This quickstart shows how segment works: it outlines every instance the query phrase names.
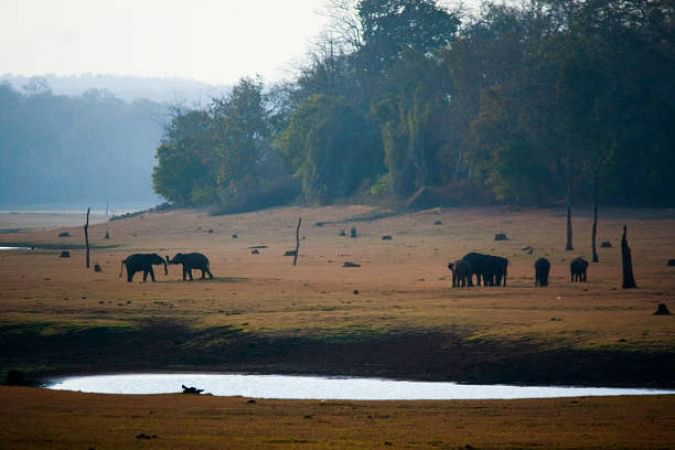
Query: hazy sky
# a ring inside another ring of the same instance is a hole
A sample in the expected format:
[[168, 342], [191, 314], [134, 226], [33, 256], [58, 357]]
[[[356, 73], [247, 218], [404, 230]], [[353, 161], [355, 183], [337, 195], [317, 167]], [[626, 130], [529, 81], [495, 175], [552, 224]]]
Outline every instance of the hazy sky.
[[103, 73], [129, 75], [185, 77], [218, 84], [234, 83], [240, 76], [260, 74], [267, 80], [288, 78], [294, 63], [302, 60], [311, 41], [325, 25], [327, 19], [319, 13], [326, 0], [0, 0], [0, 74], [7, 73], [30, 75], [50, 73], [58, 74]]

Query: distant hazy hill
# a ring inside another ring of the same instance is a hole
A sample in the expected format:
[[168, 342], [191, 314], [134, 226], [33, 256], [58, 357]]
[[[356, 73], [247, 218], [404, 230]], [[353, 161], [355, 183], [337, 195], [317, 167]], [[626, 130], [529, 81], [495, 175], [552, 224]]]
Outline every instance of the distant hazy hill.
[[158, 199], [153, 191], [151, 178], [155, 151], [161, 139], [164, 124], [170, 115], [168, 104], [145, 100], [124, 101], [105, 91], [91, 89], [78, 96], [55, 95], [38, 83], [33, 83], [28, 90], [18, 91], [0, 81], [0, 205], [23, 205], [88, 202], [123, 204], [153, 203]]
[[129, 101], [137, 99], [145, 99], [163, 103], [192, 105], [196, 103], [204, 103], [211, 97], [220, 96], [229, 92], [232, 87], [224, 85], [213, 85], [189, 79], [171, 78], [146, 78], [127, 76], [92, 74], [65, 76], [60, 76], [49, 74], [37, 77], [30, 77], [8, 74], [0, 75], [0, 83], [9, 82], [16, 90], [25, 91], [24, 86], [47, 85], [54, 95], [78, 96], [91, 89], [103, 90], [108, 91], [118, 98]]

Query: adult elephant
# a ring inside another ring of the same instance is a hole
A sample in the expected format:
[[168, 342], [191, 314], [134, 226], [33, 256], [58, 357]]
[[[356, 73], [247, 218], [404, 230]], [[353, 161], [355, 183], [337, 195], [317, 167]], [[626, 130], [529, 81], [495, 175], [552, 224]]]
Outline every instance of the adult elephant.
[[572, 282], [587, 282], [587, 271], [589, 264], [583, 257], [578, 257], [571, 261], [570, 266], [570, 274]]
[[177, 253], [173, 258], [169, 259], [168, 254], [166, 258], [169, 264], [182, 264], [183, 276], [184, 282], [186, 279], [186, 275], [189, 276], [190, 281], [193, 281], [192, 269], [197, 269], [202, 271], [201, 279], [205, 279], [207, 273], [210, 279], [214, 278], [210, 270], [210, 263], [207, 257], [200, 253], [195, 252], [193, 253]]
[[448, 268], [452, 273], [452, 287], [472, 287], [473, 285], [471, 277], [471, 267], [467, 261], [462, 259], [448, 263]]
[[474, 274], [476, 277], [476, 286], [481, 286], [482, 270], [484, 262], [489, 256], [480, 253], [472, 252], [465, 255], [462, 260], [466, 261], [469, 265], [469, 269], [470, 273], [468, 279], [472, 281]]
[[507, 275], [508, 259], [501, 257], [491, 255], [487, 255], [482, 261], [481, 270], [484, 286], [506, 286], [507, 280]]
[[477, 285], [480, 285], [482, 280], [483, 286], [498, 286], [502, 285], [506, 286], [507, 280], [507, 275], [508, 259], [501, 257], [472, 252], [464, 256], [462, 259], [468, 262], [471, 268], [471, 279], [475, 273], [477, 280]]
[[127, 281], [132, 283], [134, 274], [143, 270], [143, 282], [147, 281], [148, 274], [150, 274], [152, 282], [156, 282], [154, 271], [152, 265], [163, 265], [165, 274], [168, 275], [167, 261], [159, 255], [155, 253], [151, 254], [133, 254], [129, 256], [121, 262], [119, 278], [122, 277], [123, 267], [126, 267], [127, 275]]
[[542, 257], [536, 260], [534, 265], [535, 271], [535, 286], [539, 286], [544, 287], [548, 286], [548, 281], [550, 269], [550, 263], [548, 259]]

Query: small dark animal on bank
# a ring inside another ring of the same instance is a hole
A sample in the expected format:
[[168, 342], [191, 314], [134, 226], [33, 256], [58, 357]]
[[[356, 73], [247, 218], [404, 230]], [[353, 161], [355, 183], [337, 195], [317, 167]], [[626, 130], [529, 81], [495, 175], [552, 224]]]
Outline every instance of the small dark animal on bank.
[[570, 274], [572, 282], [587, 282], [587, 271], [589, 263], [582, 257], [578, 257], [571, 261], [570, 266]]
[[452, 287], [473, 287], [472, 276], [471, 267], [469, 263], [462, 259], [461, 260], [457, 260], [448, 264], [448, 268], [452, 273]]
[[127, 274], [127, 281], [131, 283], [136, 272], [143, 271], [143, 282], [147, 281], [148, 274], [150, 274], [152, 282], [156, 282], [153, 268], [152, 265], [163, 265], [165, 274], [168, 275], [167, 261], [163, 259], [160, 255], [155, 253], [151, 254], [133, 254], [121, 261], [119, 278], [122, 276], [123, 268], [126, 268]]
[[548, 259], [544, 258], [540, 258], [536, 260], [534, 265], [535, 271], [535, 286], [539, 286], [544, 287], [548, 286], [548, 280], [550, 269], [550, 263]]
[[166, 258], [169, 264], [182, 264], [183, 278], [182, 278], [184, 282], [188, 276], [191, 282], [193, 280], [192, 269], [201, 270], [202, 274], [201, 279], [205, 279], [207, 273], [210, 279], [213, 279], [213, 275], [210, 270], [210, 263], [207, 257], [200, 253], [195, 252], [191, 253], [178, 253], [171, 259], [167, 256]]
[[197, 395], [201, 394], [204, 390], [203, 389], [199, 389], [195, 387], [190, 387], [183, 385], [182, 384], [183, 394], [192, 394]]
[[658, 305], [657, 310], [652, 314], [657, 315], [671, 315], [671, 313], [668, 308], [667, 305], [662, 303]]

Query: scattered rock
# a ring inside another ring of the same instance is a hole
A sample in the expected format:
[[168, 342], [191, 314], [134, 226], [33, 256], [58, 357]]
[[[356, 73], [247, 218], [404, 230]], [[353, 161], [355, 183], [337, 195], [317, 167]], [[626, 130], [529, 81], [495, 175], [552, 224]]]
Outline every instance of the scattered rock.
[[247, 404], [257, 404], [257, 401], [255, 399], [251, 399], [247, 401]]
[[434, 225], [442, 225], [442, 221], [440, 220], [436, 220], [435, 222], [434, 220]]
[[522, 248], [522, 251], [526, 252], [528, 255], [532, 255], [534, 250], [533, 247], [529, 246], [526, 246]]
[[[562, 321], [562, 319], [558, 317], [553, 317], [549, 320], [552, 321]], [[558, 298], [559, 300], [559, 297]]]
[[98, 273], [101, 272], [102, 272], [102, 267], [97, 263], [95, 263], [94, 266], [94, 271]]
[[296, 250], [287, 250], [284, 254], [284, 256], [296, 256]]
[[304, 415], [304, 418], [307, 419], [311, 419], [314, 417], [311, 415]]
[[136, 439], [148, 440], [157, 438], [157, 435], [148, 435], [144, 433], [140, 433], [136, 435]]
[[600, 245], [601, 248], [611, 248], [613, 247], [611, 242], [609, 241], [602, 241]]
[[626, 343], [628, 341], [624, 338], [620, 338], [619, 340], [618, 338], [618, 342], [622, 343]]
[[63, 250], [65, 251], [62, 251], [59, 257], [62, 258], [70, 258], [71, 256], [69, 251]]
[[341, 229], [339, 233], [339, 236], [343, 237], [346, 236], [346, 233], [344, 229]]
[[214, 230], [213, 229], [209, 229], [206, 231], [210, 234], [213, 234], [214, 232]]
[[353, 238], [357, 238], [358, 235], [356, 227], [352, 227], [350, 231], [350, 237]]
[[382, 240], [391, 240], [394, 238], [390, 235], [383, 235], [382, 238]]
[[675, 259], [668, 259], [667, 264], [668, 267], [675, 267]]
[[357, 268], [362, 266], [360, 264], [348, 261], [347, 261], [343, 263], [342, 267], [345, 268]]
[[255, 255], [260, 254], [259, 250], [257, 249], [253, 249], [251, 252], [251, 254]]
[[71, 237], [71, 234], [67, 231], [63, 231], [65, 232], [60, 232], [58, 235], [58, 237]]
[[354, 289], [353, 292], [354, 295], [359, 295], [359, 291], [358, 289]]
[[671, 315], [671, 313], [666, 305], [667, 304], [659, 304], [656, 311], [652, 314], [655, 315]]
[[181, 385], [183, 390], [183, 394], [189, 394], [198, 395], [202, 393], [203, 391], [203, 389], [199, 389], [195, 387], [190, 387], [183, 385]]
[[232, 233], [232, 239], [237, 239], [239, 238], [238, 234], [234, 233], [233, 235]]
[[505, 233], [496, 233], [494, 239], [496, 241], [505, 241], [509, 239]]

